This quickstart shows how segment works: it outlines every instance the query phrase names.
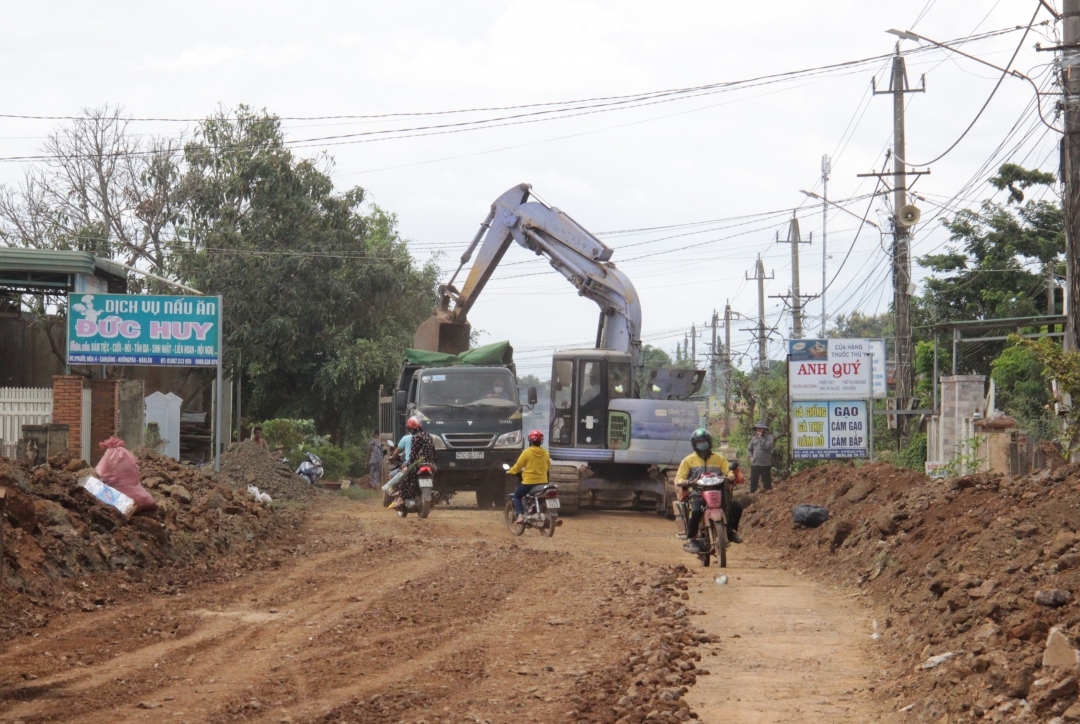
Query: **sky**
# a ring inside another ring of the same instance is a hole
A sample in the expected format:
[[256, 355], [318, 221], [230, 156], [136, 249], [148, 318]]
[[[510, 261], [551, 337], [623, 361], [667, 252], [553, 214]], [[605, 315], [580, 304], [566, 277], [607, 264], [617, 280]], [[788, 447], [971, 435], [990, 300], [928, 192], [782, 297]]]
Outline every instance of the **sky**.
[[[779, 298], [791, 288], [791, 249], [783, 243], [793, 211], [809, 244], [799, 247], [802, 293], [817, 296], [822, 288], [822, 207], [799, 190], [821, 191], [821, 156], [833, 157], [828, 194], [852, 212], [831, 208], [827, 219], [827, 315], [886, 312], [891, 298], [889, 236], [859, 221], [864, 216], [888, 232], [886, 199], [870, 197], [877, 180], [856, 175], [882, 169], [892, 133], [892, 98], [871, 94], [871, 77], [887, 89], [894, 28], [909, 29], [941, 42], [1013, 29], [963, 44], [963, 51], [999, 66], [1009, 63], [1050, 91], [1053, 53], [1037, 52], [1034, 44], [1053, 45], [1057, 28], [1046, 10], [1038, 10], [1035, 28], [1020, 42], [1038, 0], [936, 0], [780, 2], [497, 1], [372, 3], [262, 2], [119, 3], [3, 3], [0, 43], [8, 72], [0, 76], [0, 114], [61, 117], [106, 104], [119, 104], [133, 117], [191, 119], [243, 103], [289, 118], [424, 113], [554, 103], [712, 85], [866, 59], [864, 63], [784, 80], [653, 99], [647, 104], [597, 112], [515, 118], [522, 110], [283, 122], [290, 141], [391, 130], [395, 133], [296, 143], [297, 155], [331, 154], [338, 189], [362, 186], [370, 202], [394, 213], [418, 260], [437, 258], [447, 280], [496, 196], [520, 182], [530, 183], [541, 199], [562, 209], [615, 250], [611, 260], [631, 278], [642, 300], [644, 341], [671, 352], [696, 325], [701, 367], [711, 338], [708, 321], [727, 304], [744, 318], [732, 323], [732, 352], [744, 368], [757, 348], [749, 331], [758, 314], [756, 282], [748, 281], [759, 255], [763, 259], [770, 357], [781, 359], [792, 323]], [[932, 170], [913, 184], [923, 219], [913, 231], [913, 256], [939, 251], [949, 242], [940, 220], [994, 195], [986, 180], [1005, 160], [1056, 171], [1058, 134], [1039, 120], [1030, 83], [1007, 77], [965, 137], [939, 160], [977, 117], [1002, 75], [991, 67], [925, 44], [906, 59], [911, 87], [925, 74], [926, 92], [907, 97], [907, 161]], [[468, 316], [483, 342], [511, 340], [521, 372], [548, 377], [552, 350], [593, 345], [598, 310], [539, 257], [513, 246]], [[59, 120], [0, 118], [0, 183], [17, 184], [27, 164], [3, 159], [35, 153]], [[194, 122], [136, 122], [140, 134], [191, 135]], [[805, 302], [807, 337], [821, 330], [821, 300]], [[506, 117], [478, 128], [407, 129]], [[1045, 118], [1053, 123], [1053, 96], [1043, 100]], [[919, 43], [904, 40], [901, 50], [917, 50]]]

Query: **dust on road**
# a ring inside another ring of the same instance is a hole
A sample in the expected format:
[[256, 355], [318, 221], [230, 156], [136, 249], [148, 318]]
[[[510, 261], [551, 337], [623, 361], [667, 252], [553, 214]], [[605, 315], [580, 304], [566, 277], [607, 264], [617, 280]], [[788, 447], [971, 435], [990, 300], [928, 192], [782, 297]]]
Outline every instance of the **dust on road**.
[[0, 721], [130, 722], [457, 722], [672, 721], [736, 722], [863, 721], [879, 718], [869, 694], [879, 664], [870, 648], [868, 615], [840, 593], [823, 589], [790, 571], [769, 568], [766, 554], [747, 545], [734, 548], [727, 586], [713, 583], [719, 569], [674, 568], [697, 560], [681, 552], [671, 523], [647, 514], [591, 513], [568, 519], [551, 540], [532, 533], [514, 539], [503, 529], [499, 511], [481, 512], [464, 505], [438, 508], [428, 520], [400, 519], [369, 501], [359, 503], [336, 497], [318, 504], [297, 542], [279, 552], [280, 568], [237, 574], [236, 580], [178, 588], [175, 595], [160, 595], [55, 617], [35, 635], [10, 641], [0, 656]]

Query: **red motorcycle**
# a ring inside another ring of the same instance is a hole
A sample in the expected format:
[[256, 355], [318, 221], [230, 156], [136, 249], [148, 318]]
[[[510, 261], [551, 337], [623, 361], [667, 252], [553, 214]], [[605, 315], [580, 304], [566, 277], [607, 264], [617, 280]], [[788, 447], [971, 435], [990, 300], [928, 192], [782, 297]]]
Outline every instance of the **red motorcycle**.
[[699, 525], [696, 541], [701, 552], [695, 554], [700, 558], [703, 567], [708, 567], [712, 556], [716, 557], [720, 567], [726, 567], [727, 561], [726, 555], [728, 542], [727, 525], [728, 518], [726, 500], [730, 500], [731, 492], [731, 482], [724, 477], [713, 473], [707, 473], [694, 481], [680, 484], [680, 500], [675, 501], [673, 505], [679, 531], [679, 539], [688, 539], [688, 523], [693, 505], [704, 505], [705, 510]]

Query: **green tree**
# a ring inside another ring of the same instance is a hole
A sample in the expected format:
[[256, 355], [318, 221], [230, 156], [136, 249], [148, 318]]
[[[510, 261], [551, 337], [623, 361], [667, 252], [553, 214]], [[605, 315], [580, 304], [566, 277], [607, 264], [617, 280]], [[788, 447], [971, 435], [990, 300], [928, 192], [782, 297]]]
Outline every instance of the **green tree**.
[[[985, 200], [978, 210], [964, 209], [944, 223], [950, 232], [951, 245], [942, 253], [923, 256], [918, 262], [936, 275], [926, 279], [924, 296], [915, 301], [913, 313], [928, 323], [1033, 316], [1045, 313], [1045, 270], [1047, 265], [1062, 266], [1064, 250], [1064, 223], [1061, 207], [1055, 200], [1025, 200], [1024, 189], [1051, 186], [1055, 180], [1052, 174], [1022, 168], [1014, 164], [1004, 164], [989, 182], [994, 188], [1010, 190], [1006, 204]], [[1002, 341], [962, 346], [960, 370], [989, 374], [991, 361], [1005, 349]], [[1035, 271], [1028, 267], [1037, 263]]]
[[667, 368], [672, 368], [676, 366], [671, 357], [662, 349], [644, 343], [639, 354], [640, 362], [637, 371], [636, 383], [639, 390], [646, 390], [651, 372], [658, 369]]
[[893, 337], [894, 333], [892, 313], [884, 313], [876, 315], [865, 315], [857, 310], [847, 315], [841, 314], [836, 316], [832, 327], [827, 330], [827, 336], [831, 338], [869, 338], [876, 339]]
[[1020, 338], [1010, 334], [1010, 342], [1031, 351], [1034, 356], [1044, 367], [1044, 380], [1056, 382], [1062, 399], [1056, 399], [1051, 395], [1047, 396], [1047, 404], [1064, 402], [1067, 394], [1071, 402], [1071, 407], [1064, 419], [1064, 425], [1061, 441], [1065, 450], [1067, 460], [1080, 449], [1080, 417], [1076, 412], [1076, 407], [1080, 402], [1080, 351], [1066, 351], [1058, 344], [1048, 338], [1036, 340]]
[[1005, 348], [999, 356], [991, 362], [992, 374], [996, 388], [996, 407], [1021, 420], [1028, 421], [1043, 417], [1050, 394], [1050, 386], [1046, 376], [1046, 368], [1033, 350], [1027, 347], [1014, 345]]
[[285, 146], [278, 118], [242, 106], [231, 112], [220, 111], [201, 123], [184, 153], [186, 169], [179, 193], [183, 201], [180, 222], [169, 265], [175, 275], [210, 295], [223, 295], [226, 366], [234, 364], [242, 350], [245, 411], [257, 418], [310, 418], [339, 444], [375, 424], [378, 384], [392, 379], [416, 328], [435, 305], [436, 266], [417, 266], [396, 229], [396, 217], [375, 207], [363, 212], [364, 191], [359, 187], [337, 194], [328, 172], [329, 158], [299, 159]]

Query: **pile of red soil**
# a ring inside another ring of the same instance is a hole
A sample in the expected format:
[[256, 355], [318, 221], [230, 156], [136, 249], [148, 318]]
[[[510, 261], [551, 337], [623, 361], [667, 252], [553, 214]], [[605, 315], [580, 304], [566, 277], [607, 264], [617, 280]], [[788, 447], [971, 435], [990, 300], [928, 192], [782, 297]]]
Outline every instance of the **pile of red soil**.
[[[832, 465], [809, 469], [756, 497], [741, 526], [749, 541], [778, 548], [783, 559], [800, 568], [811, 569], [838, 584], [860, 588], [884, 612], [876, 639], [891, 662], [886, 684], [877, 693], [891, 698], [897, 709], [910, 712], [911, 721], [966, 723], [985, 717], [993, 721], [1047, 721], [1058, 715], [1065, 721], [1080, 720], [1077, 643], [1080, 638], [1080, 608], [1074, 599], [1080, 592], [1080, 464], [1062, 465], [1021, 478], [977, 476], [935, 481], [915, 472], [879, 463], [859, 467]], [[805, 502], [829, 508], [830, 520], [815, 530], [793, 524], [790, 509]]]
[[90, 611], [105, 605], [131, 582], [144, 588], [168, 590], [185, 578], [184, 570], [195, 571], [196, 577], [211, 578], [215, 568], [250, 564], [267, 541], [290, 535], [301, 515], [296, 510], [277, 511], [257, 502], [247, 492], [235, 490], [207, 469], [193, 468], [143, 450], [139, 456], [142, 483], [157, 501], [157, 510], [139, 513], [126, 520], [120, 513], [78, 486], [78, 480], [91, 472], [82, 461], [71, 462], [66, 455], [54, 456], [47, 465], [32, 467], [0, 457], [0, 487], [6, 488], [6, 514], [3, 527], [4, 571], [0, 586], [0, 638], [16, 635], [30, 627], [44, 625], [50, 611], [76, 608]]

